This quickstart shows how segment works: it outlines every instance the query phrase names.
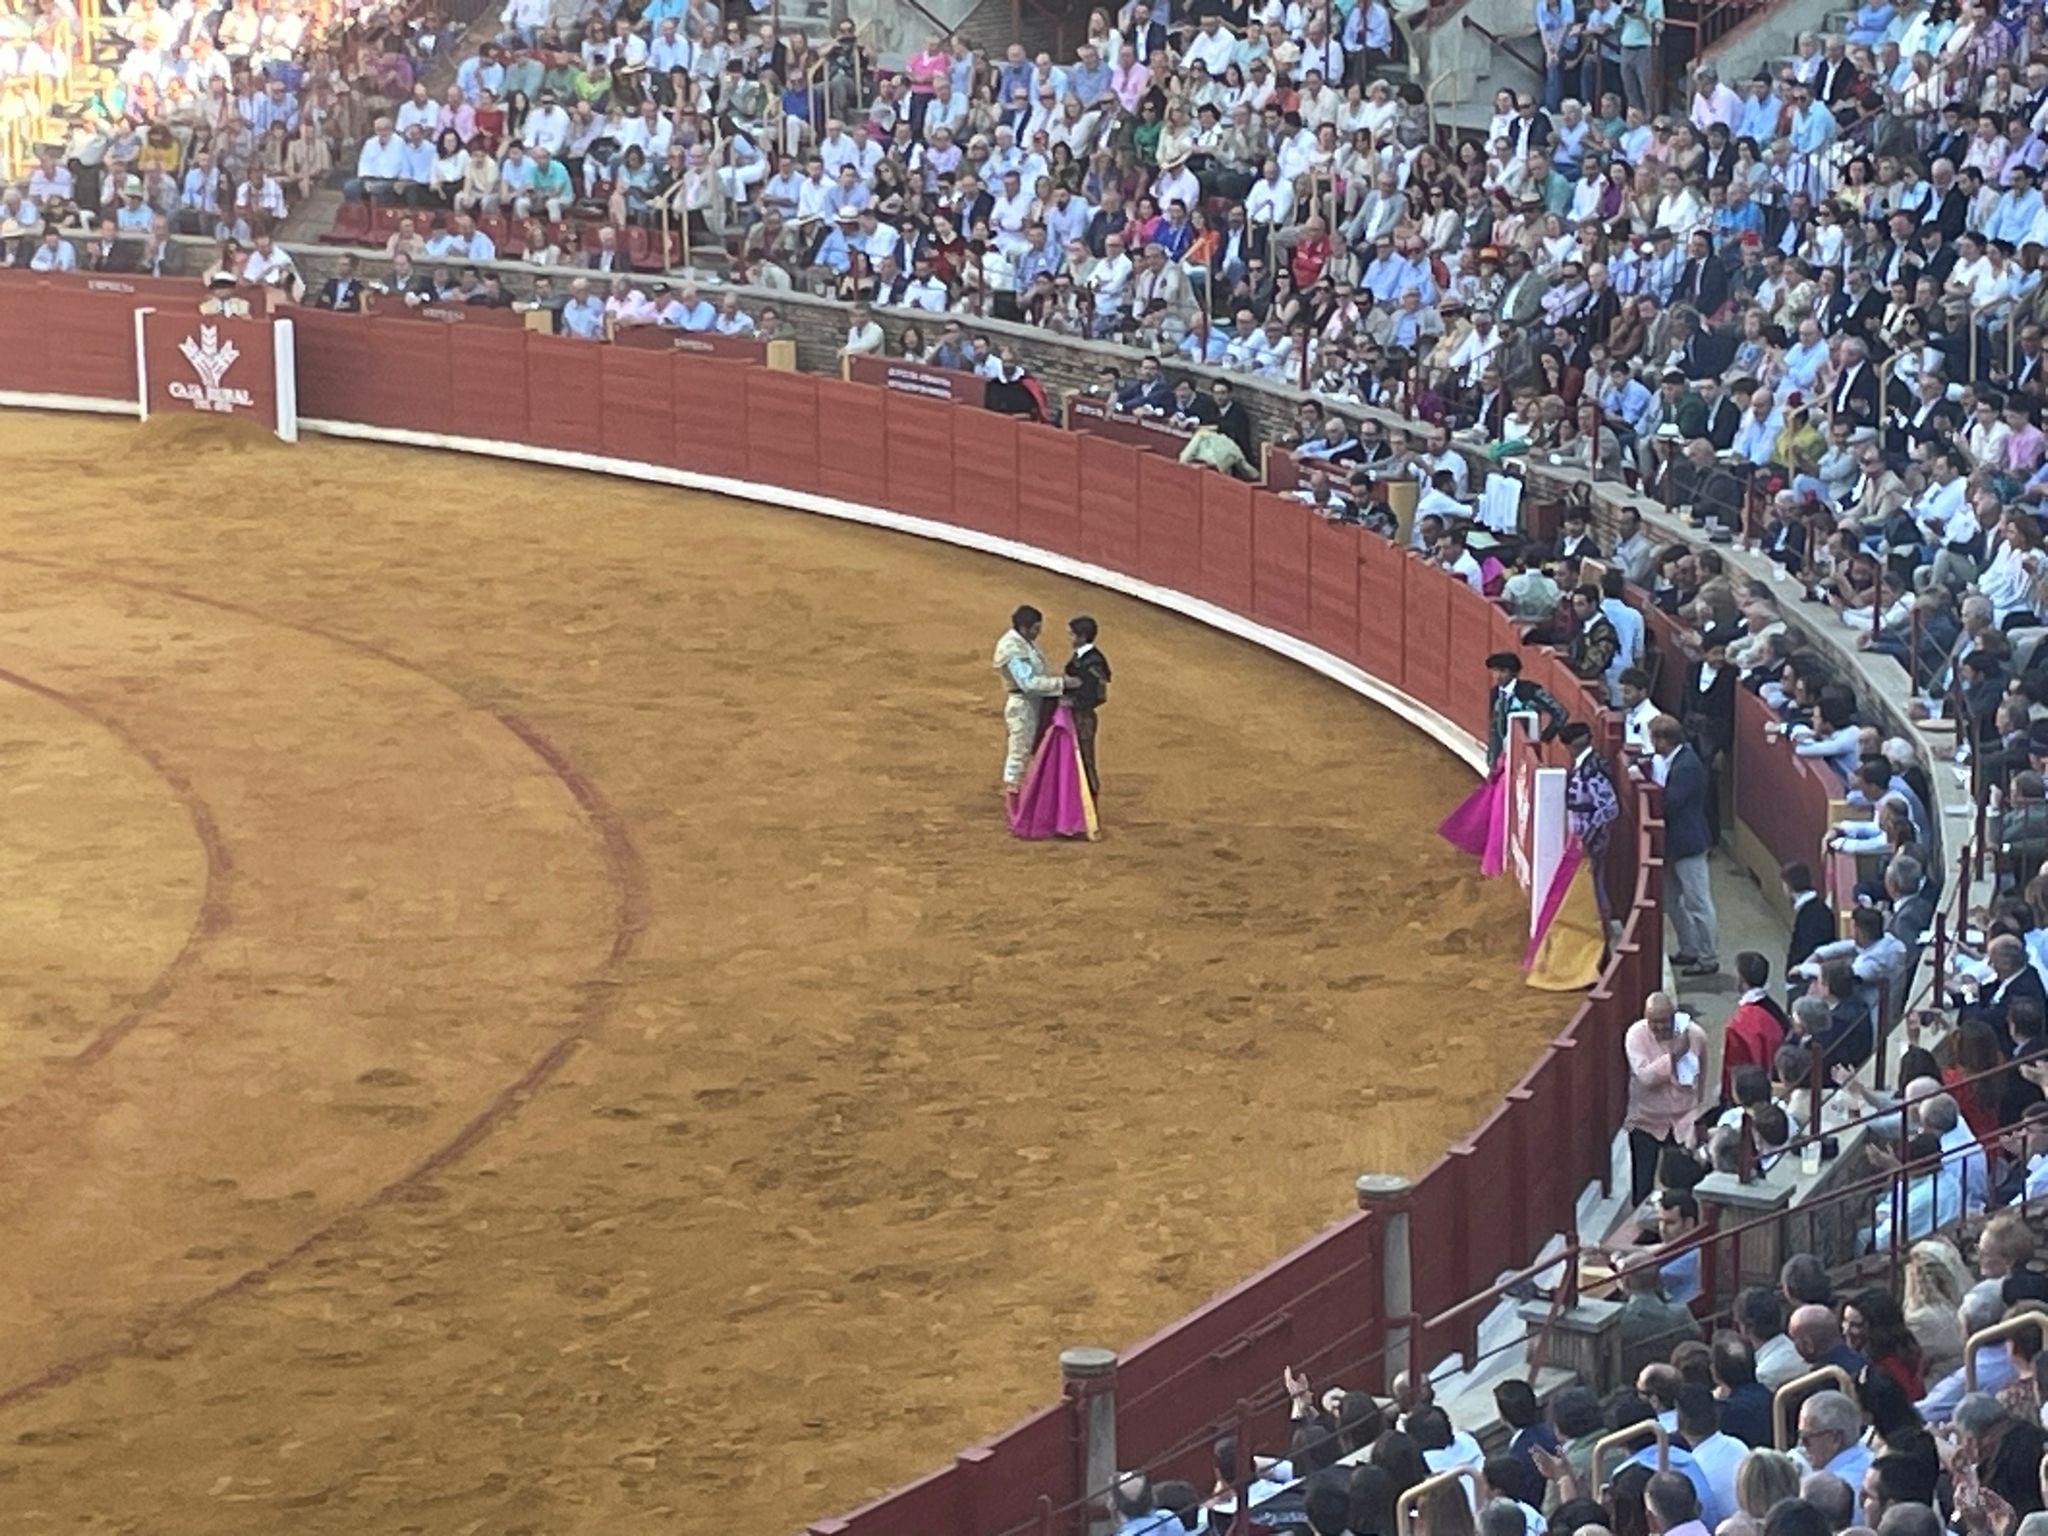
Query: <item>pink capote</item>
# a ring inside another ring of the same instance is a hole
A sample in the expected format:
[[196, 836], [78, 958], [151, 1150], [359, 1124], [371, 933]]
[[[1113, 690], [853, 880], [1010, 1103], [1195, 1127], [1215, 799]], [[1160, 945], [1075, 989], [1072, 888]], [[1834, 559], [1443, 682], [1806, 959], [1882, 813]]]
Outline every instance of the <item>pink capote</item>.
[[1037, 840], [1060, 837], [1096, 839], [1099, 833], [1068, 705], [1062, 704], [1055, 708], [1053, 717], [1035, 751], [1022, 788], [1009, 814], [1010, 830], [1020, 838]]
[[1439, 833], [1454, 846], [1481, 859], [1481, 874], [1491, 877], [1505, 868], [1506, 758], [1505, 753], [1481, 784], [1443, 820]]

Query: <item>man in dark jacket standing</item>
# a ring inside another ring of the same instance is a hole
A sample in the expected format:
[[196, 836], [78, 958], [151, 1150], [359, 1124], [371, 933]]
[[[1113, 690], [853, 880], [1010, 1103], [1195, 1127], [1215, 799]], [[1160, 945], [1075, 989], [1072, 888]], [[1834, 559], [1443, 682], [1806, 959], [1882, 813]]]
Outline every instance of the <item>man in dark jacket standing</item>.
[[1075, 650], [1063, 669], [1066, 675], [1077, 680], [1065, 700], [1071, 707], [1076, 739], [1091, 797], [1099, 797], [1100, 790], [1095, 751], [1098, 710], [1106, 700], [1112, 675], [1106, 656], [1097, 646], [1098, 624], [1091, 616], [1072, 617], [1067, 628]]
[[1712, 846], [1707, 813], [1708, 775], [1704, 761], [1686, 741], [1682, 724], [1672, 716], [1660, 715], [1649, 725], [1653, 754], [1650, 765], [1651, 776], [1663, 786], [1664, 856], [1672, 887], [1669, 908], [1679, 947], [1672, 959], [1682, 975], [1696, 977], [1717, 973], [1718, 924], [1709, 881], [1708, 861]]

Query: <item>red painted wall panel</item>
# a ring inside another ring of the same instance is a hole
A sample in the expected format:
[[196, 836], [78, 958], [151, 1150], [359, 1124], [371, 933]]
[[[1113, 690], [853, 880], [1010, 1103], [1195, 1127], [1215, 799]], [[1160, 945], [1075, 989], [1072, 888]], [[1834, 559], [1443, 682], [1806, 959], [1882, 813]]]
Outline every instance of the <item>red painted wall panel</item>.
[[51, 287], [43, 290], [40, 299], [51, 339], [45, 361], [46, 388], [58, 393], [131, 401], [138, 399], [133, 305], [123, 299]]
[[1311, 513], [1308, 518], [1310, 589], [1309, 636], [1317, 646], [1345, 660], [1356, 660], [1358, 649], [1360, 559], [1359, 546], [1362, 540], [1373, 537], [1352, 526], [1331, 523]]
[[798, 491], [817, 491], [819, 454], [817, 412], [818, 381], [813, 377], [748, 368], [742, 372], [747, 395], [747, 439], [749, 476]]
[[1029, 423], [1019, 426], [1020, 478], [1018, 490], [1019, 536], [1022, 541], [1039, 548], [1077, 557], [1082, 555], [1080, 500], [1080, 449], [1076, 434]]
[[[370, 347], [368, 325], [363, 317], [307, 309], [293, 315], [298, 363], [298, 410], [304, 419], [359, 420], [370, 389]], [[522, 410], [520, 422], [523, 428], [523, 365], [514, 368], [510, 381], [521, 389]]]
[[1461, 581], [1448, 581], [1452, 639], [1448, 680], [1450, 707], [1446, 711], [1456, 723], [1483, 741], [1488, 729], [1490, 679], [1484, 667], [1484, 658], [1495, 648], [1496, 635], [1494, 621], [1500, 610]]
[[877, 427], [884, 409], [883, 390], [875, 386], [845, 383], [817, 390], [818, 488], [823, 493], [865, 505], [888, 507], [884, 454]]
[[1449, 667], [1451, 636], [1449, 605], [1451, 583], [1404, 554], [1397, 557], [1410, 562], [1404, 574], [1404, 673], [1406, 690], [1422, 702], [1448, 714], [1450, 710]]
[[1359, 539], [1359, 625], [1354, 657], [1360, 666], [1399, 688], [1404, 685], [1406, 617], [1405, 612], [1405, 583], [1408, 560], [1392, 542], [1369, 534]]
[[1139, 564], [1138, 514], [1139, 460], [1146, 455], [1139, 449], [1083, 432], [1080, 436], [1080, 475], [1081, 553], [1084, 559], [1117, 571], [1135, 575]]
[[1308, 559], [1308, 523], [1315, 516], [1301, 505], [1255, 489], [1253, 496], [1253, 613], [1262, 623], [1305, 638], [1309, 624]]
[[665, 466], [672, 462], [674, 409], [671, 394], [671, 365], [662, 353], [621, 347], [607, 347], [602, 357], [600, 434], [605, 454], [630, 461]]
[[1201, 471], [1180, 465], [1160, 455], [1148, 453], [1139, 458], [1140, 485], [1138, 507], [1138, 573], [1147, 580], [1194, 596], [1201, 592]]
[[974, 412], [972, 407], [960, 407], [889, 390], [884, 394], [884, 443], [879, 445], [885, 455], [888, 496], [893, 509], [941, 521], [952, 522], [955, 508], [954, 418]]
[[373, 395], [367, 406], [376, 425], [439, 433], [450, 431], [452, 386], [449, 333], [455, 327], [406, 319], [367, 318], [370, 340], [370, 373]]
[[1251, 613], [1253, 560], [1252, 489], [1247, 484], [1204, 470], [1200, 482], [1200, 596], [1240, 614]]
[[681, 352], [673, 354], [671, 382], [676, 415], [674, 427], [675, 461], [678, 468], [731, 478], [745, 478], [748, 472], [747, 399], [745, 387], [745, 365], [697, 357]]
[[51, 342], [50, 316], [42, 304], [40, 286], [11, 283], [0, 287], [0, 389], [39, 393], [48, 390], [48, 359]]
[[[589, 342], [528, 332], [526, 338], [529, 439], [540, 446], [574, 452], [602, 454], [601, 393], [602, 347]], [[391, 321], [391, 325], [404, 326], [413, 322]]]
[[963, 408], [950, 413], [953, 436], [952, 469], [952, 493], [954, 512], [959, 522], [989, 534], [1011, 540], [1018, 539], [1018, 484], [1021, 477], [1019, 419], [1005, 414]]
[[450, 402], [449, 429], [457, 435], [520, 442], [533, 440], [529, 428], [529, 409], [526, 385], [526, 332], [501, 328], [453, 324], [446, 326], [449, 365], [454, 387]]

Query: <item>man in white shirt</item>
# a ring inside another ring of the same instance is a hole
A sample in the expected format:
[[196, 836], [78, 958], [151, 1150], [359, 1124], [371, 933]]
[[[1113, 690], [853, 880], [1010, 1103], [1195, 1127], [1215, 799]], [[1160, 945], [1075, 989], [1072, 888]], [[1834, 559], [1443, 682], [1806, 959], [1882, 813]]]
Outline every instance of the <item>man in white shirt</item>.
[[344, 194], [349, 201], [361, 201], [367, 198], [389, 198], [393, 185], [402, 173], [403, 141], [395, 134], [393, 120], [387, 116], [380, 116], [374, 122], [372, 135], [364, 143], [359, 152], [356, 175], [345, 183]]
[[562, 154], [570, 136], [570, 115], [558, 105], [555, 92], [543, 89], [539, 104], [529, 113], [522, 140], [529, 149], [547, 148], [555, 157]]
[[870, 306], [864, 302], [857, 302], [852, 306], [846, 341], [838, 354], [841, 358], [880, 353], [884, 347], [885, 339], [882, 327], [874, 320]]
[[1086, 280], [1094, 299], [1095, 335], [1106, 334], [1120, 316], [1128, 312], [1130, 290], [1134, 274], [1133, 262], [1124, 252], [1121, 236], [1112, 233], [1105, 238], [1103, 258], [1094, 264]]
[[1295, 199], [1292, 182], [1282, 178], [1278, 160], [1268, 156], [1263, 165], [1261, 175], [1246, 196], [1246, 216], [1249, 223], [1281, 229], [1292, 223]]
[[424, 132], [431, 134], [438, 130], [441, 112], [439, 105], [432, 100], [424, 82], [415, 82], [411, 95], [397, 110], [395, 121], [396, 129], [401, 135], [414, 126], [419, 126]]
[[1932, 562], [1915, 570], [1915, 587], [1924, 590], [1938, 581], [1959, 589], [1977, 576], [1977, 557], [1970, 549], [1981, 534], [1978, 516], [1967, 495], [1966, 468], [1957, 449], [1943, 448], [1935, 450], [1928, 464], [1929, 483], [1920, 496], [1906, 508], [1929, 542], [1939, 546]]

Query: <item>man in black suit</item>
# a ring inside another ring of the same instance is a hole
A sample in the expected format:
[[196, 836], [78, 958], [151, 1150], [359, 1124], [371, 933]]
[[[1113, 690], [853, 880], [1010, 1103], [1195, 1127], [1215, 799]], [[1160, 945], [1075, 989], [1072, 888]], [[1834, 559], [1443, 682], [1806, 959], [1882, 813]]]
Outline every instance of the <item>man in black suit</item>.
[[1993, 980], [1982, 987], [1975, 1002], [1964, 1001], [1958, 1020], [1979, 1019], [1991, 1025], [2002, 1039], [2007, 1035], [2007, 1013], [2014, 1001], [2026, 997], [2048, 1010], [2048, 991], [2029, 962], [2023, 942], [2019, 938], [2006, 934], [1992, 939], [1986, 950], [1986, 959], [1993, 973]]
[[1091, 796], [1099, 797], [1099, 778], [1096, 759], [1097, 713], [1107, 697], [1112, 674], [1107, 658], [1096, 645], [1098, 624], [1091, 616], [1081, 615], [1069, 620], [1068, 634], [1075, 651], [1064, 667], [1064, 674], [1077, 680], [1064, 699], [1071, 708], [1076, 738]]
[[[1940, 124], [1928, 155], [1928, 164], [1932, 170], [1938, 160], [1947, 162], [1951, 177], [1955, 166], [1962, 164], [1968, 152], [1971, 135], [1970, 127], [1964, 120], [1962, 108], [1958, 102], [1951, 100], [1941, 108]], [[1937, 184], [1936, 196], [1941, 192]]]
[[[1932, 224], [1943, 241], [1953, 241], [1963, 233], [1969, 212], [1969, 195], [1956, 179], [1947, 161], [1937, 161], [1931, 174], [1930, 201], [1922, 219], [1923, 227]], [[1923, 268], [1927, 265], [1926, 257], [1932, 250], [1923, 243]], [[1955, 264], [1951, 253], [1948, 265]]]
[[1697, 435], [1705, 438], [1717, 453], [1728, 451], [1740, 424], [1741, 412], [1734, 402], [1723, 393], [1718, 377], [1708, 376], [1694, 381], [1693, 386], [1705, 409], [1702, 425]]
[[1868, 346], [1859, 336], [1844, 336], [1840, 342], [1841, 370], [1830, 394], [1829, 413], [1831, 422], [1847, 421], [1853, 431], [1876, 427], [1879, 419], [1880, 385], [1875, 371], [1868, 362]]
[[1687, 378], [1719, 377], [1726, 372], [1734, 355], [1735, 338], [1721, 336], [1704, 328], [1696, 316], [1688, 323], [1681, 312], [1678, 322], [1683, 338], [1680, 349], [1682, 358], [1681, 369]]
[[1807, 863], [1794, 861], [1781, 867], [1781, 884], [1793, 911], [1793, 921], [1786, 956], [1787, 989], [1804, 988], [1804, 982], [1791, 976], [1794, 969], [1806, 963], [1816, 949], [1835, 940], [1838, 936], [1835, 916], [1816, 889], [1812, 873]]
[[2043, 331], [2037, 322], [2026, 322], [2021, 326], [2018, 338], [2018, 350], [2013, 370], [2001, 384], [2008, 394], [2023, 393], [2030, 381], [2044, 377]]
[[1910, 295], [1919, 264], [1920, 252], [1915, 244], [1916, 222], [1911, 214], [1901, 210], [1892, 213], [1887, 224], [1888, 236], [1877, 248], [1876, 280], [1880, 288], [1888, 290], [1891, 283], [1903, 280]]
[[1215, 408], [1217, 429], [1235, 443], [1250, 464], [1256, 466], [1259, 461], [1251, 422], [1244, 406], [1236, 400], [1230, 384], [1219, 378], [1211, 386], [1211, 397]]
[[1727, 300], [1727, 273], [1723, 264], [1713, 253], [1710, 238], [1706, 232], [1696, 229], [1688, 238], [1686, 259], [1673, 295], [1673, 302], [1691, 305], [1703, 318], [1711, 317]]
[[1668, 908], [1678, 947], [1673, 959], [1681, 975], [1697, 977], [1718, 973], [1718, 923], [1708, 875], [1708, 858], [1714, 844], [1706, 808], [1710, 782], [1705, 763], [1686, 739], [1679, 719], [1662, 714], [1650, 723], [1652, 775], [1663, 787], [1662, 813], [1665, 824], [1665, 861], [1670, 880]]
[[113, 273], [133, 271], [136, 266], [136, 253], [117, 237], [115, 219], [103, 215], [98, 221], [95, 235], [78, 249], [78, 264], [80, 269], [90, 272]]
[[1507, 135], [1516, 164], [1525, 163], [1531, 153], [1548, 150], [1554, 138], [1554, 130], [1548, 117], [1540, 111], [1533, 96], [1523, 93], [1517, 96], [1517, 116], [1508, 126]]
[[314, 301], [314, 307], [327, 310], [354, 311], [362, 309], [363, 287], [356, 277], [356, 262], [352, 255], [344, 254], [338, 259], [336, 275], [323, 284]]
[[1827, 37], [1822, 67], [1815, 83], [1815, 95], [1832, 108], [1856, 95], [1860, 85], [1860, 74], [1846, 56], [1846, 39], [1838, 32]]
[[1140, 360], [1137, 374], [1120, 385], [1114, 400], [1116, 409], [1127, 412], [1150, 411], [1166, 414], [1175, 409], [1174, 390], [1164, 376], [1156, 357], [1146, 356]]
[[1875, 337], [1886, 306], [1886, 295], [1872, 281], [1866, 269], [1859, 266], [1851, 268], [1846, 278], [1844, 294], [1847, 310], [1841, 329], [1849, 335], [1859, 338], [1868, 346], [1876, 346]]
[[1167, 28], [1152, 17], [1152, 7], [1143, 0], [1133, 7], [1131, 27], [1124, 40], [1134, 48], [1138, 62], [1152, 66], [1154, 54], [1163, 52], [1168, 47]]

